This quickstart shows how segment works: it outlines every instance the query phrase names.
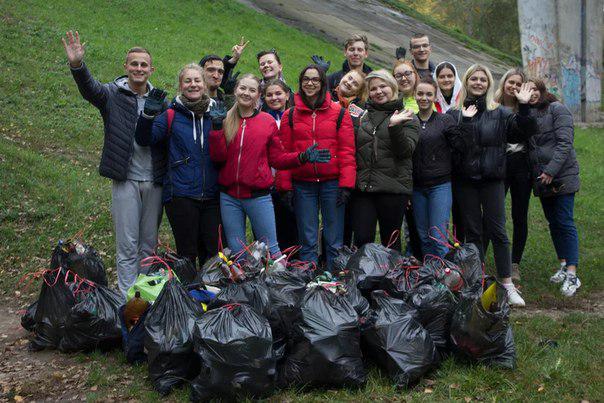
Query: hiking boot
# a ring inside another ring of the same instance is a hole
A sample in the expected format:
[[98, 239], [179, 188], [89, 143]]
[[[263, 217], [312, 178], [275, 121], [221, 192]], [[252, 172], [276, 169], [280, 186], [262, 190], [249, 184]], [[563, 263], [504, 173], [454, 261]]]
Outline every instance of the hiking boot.
[[557, 272], [553, 275], [550, 277], [549, 281], [556, 284], [561, 283], [565, 280], [567, 276], [567, 272], [566, 267], [565, 265], [561, 265]]
[[518, 263], [512, 263], [511, 279], [514, 281], [518, 282], [521, 280], [520, 273], [520, 267]]
[[563, 295], [567, 297], [573, 297], [577, 290], [581, 285], [581, 282], [575, 273], [571, 273], [567, 273], [560, 290]]
[[516, 287], [512, 284], [511, 287], [509, 287], [505, 286], [506, 292], [507, 292], [508, 302], [510, 306], [515, 307], [523, 307], [526, 305], [524, 300], [521, 296], [520, 293]]

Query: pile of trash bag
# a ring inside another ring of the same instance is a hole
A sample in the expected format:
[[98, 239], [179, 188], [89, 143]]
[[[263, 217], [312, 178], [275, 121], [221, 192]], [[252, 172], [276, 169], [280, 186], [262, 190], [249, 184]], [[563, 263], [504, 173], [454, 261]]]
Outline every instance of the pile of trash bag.
[[50, 268], [55, 269], [61, 267], [74, 273], [81, 277], [100, 285], [108, 286], [105, 267], [102, 260], [97, 252], [93, 247], [78, 240], [60, 240], [52, 252]]
[[398, 266], [402, 261], [403, 257], [399, 252], [376, 243], [369, 243], [360, 247], [348, 260], [346, 267], [357, 287], [365, 297], [369, 298], [371, 291], [379, 289], [383, 278], [387, 272]]

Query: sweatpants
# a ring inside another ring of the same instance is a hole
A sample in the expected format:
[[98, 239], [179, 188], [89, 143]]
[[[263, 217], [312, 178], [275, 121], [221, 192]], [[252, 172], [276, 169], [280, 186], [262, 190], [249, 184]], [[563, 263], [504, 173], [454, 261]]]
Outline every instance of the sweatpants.
[[498, 278], [511, 277], [511, 258], [508, 239], [505, 227], [506, 218], [505, 213], [505, 186], [503, 180], [495, 180], [481, 182], [460, 182], [458, 194], [465, 232], [465, 241], [476, 245], [480, 252], [482, 261], [484, 262], [483, 223], [484, 222], [485, 235], [493, 244], [495, 262]]
[[162, 210], [162, 187], [148, 181], [141, 181], [128, 180], [124, 181], [112, 181], [112, 204], [111, 209], [116, 239], [116, 267], [118, 279], [118, 287], [121, 293], [126, 297], [128, 289], [134, 284], [140, 271], [140, 261], [154, 252], [158, 237], [158, 228], [161, 220]]

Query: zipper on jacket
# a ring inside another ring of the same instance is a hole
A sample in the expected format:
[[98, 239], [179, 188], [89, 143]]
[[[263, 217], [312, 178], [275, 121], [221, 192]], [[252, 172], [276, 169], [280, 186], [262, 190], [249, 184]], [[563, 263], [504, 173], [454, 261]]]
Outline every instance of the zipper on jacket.
[[246, 123], [246, 119], [243, 119], [242, 124], [242, 129], [239, 147], [239, 150], [237, 164], [236, 180], [237, 186], [237, 197], [240, 198], [240, 187], [239, 178], [240, 164], [242, 152], [242, 149], [244, 138]]
[[376, 134], [377, 130], [377, 127], [374, 127], [372, 134], [373, 140], [373, 146], [374, 162], [377, 162], [378, 157], [377, 152], [377, 138]]
[[[313, 145], [316, 144], [318, 144], [316, 140], [315, 126], [316, 124], [316, 111], [313, 111], [312, 115], [312, 127], [313, 141]], [[316, 162], [313, 162], [313, 167], [317, 180], [318, 181], [319, 181], [318, 172], [316, 164]]]
[[203, 127], [203, 122], [200, 118], [200, 128], [201, 132], [200, 136], [201, 142], [200, 148], [201, 147], [202, 172], [202, 183], [201, 194], [203, 199], [204, 197], [206, 173], [206, 169], [205, 165], [206, 159], [204, 154], [204, 150], [205, 142], [203, 138], [204, 134]]

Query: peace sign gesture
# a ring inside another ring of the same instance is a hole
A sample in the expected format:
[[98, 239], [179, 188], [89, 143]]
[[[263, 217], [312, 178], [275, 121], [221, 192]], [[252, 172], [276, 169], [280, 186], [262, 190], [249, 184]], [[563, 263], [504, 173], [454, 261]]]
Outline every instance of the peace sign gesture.
[[66, 34], [66, 38], [61, 38], [70, 66], [74, 68], [80, 67], [85, 53], [85, 42], [83, 45], [80, 41], [79, 34], [77, 30], [75, 33], [75, 39], [72, 31], [68, 31]]
[[406, 109], [401, 111], [397, 110], [391, 115], [389, 123], [389, 126], [394, 126], [402, 123], [405, 122], [413, 120], [413, 111], [409, 110], [410, 109]]
[[249, 41], [245, 41], [244, 35], [243, 37], [242, 35], [240, 42], [232, 47], [232, 55], [231, 60], [234, 64], [238, 61], [242, 54], [245, 48], [249, 43]]

